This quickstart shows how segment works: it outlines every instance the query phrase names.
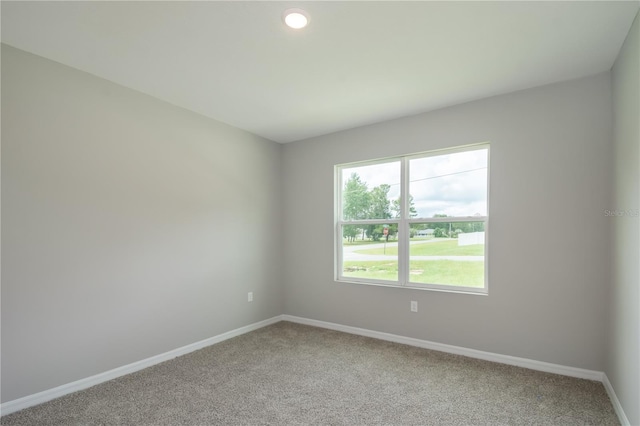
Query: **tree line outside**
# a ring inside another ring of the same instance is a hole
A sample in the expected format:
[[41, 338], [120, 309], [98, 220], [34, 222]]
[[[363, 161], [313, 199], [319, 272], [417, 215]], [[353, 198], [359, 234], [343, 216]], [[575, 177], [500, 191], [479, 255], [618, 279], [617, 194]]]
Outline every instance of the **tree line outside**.
[[[382, 184], [369, 190], [367, 183], [363, 181], [357, 173], [352, 172], [343, 189], [343, 217], [344, 221], [371, 219], [391, 219], [400, 217], [401, 197], [391, 201], [388, 196], [391, 186], [387, 184]], [[457, 238], [459, 233], [478, 232], [484, 231], [484, 222], [432, 222], [428, 223], [412, 224], [410, 228], [410, 238], [416, 236], [420, 230], [433, 229], [433, 237], [440, 238]], [[388, 234], [384, 236], [384, 227], [381, 223], [372, 225], [343, 225], [343, 237], [349, 242], [353, 242], [359, 237], [363, 240], [379, 241], [383, 236], [387, 241], [391, 238], [395, 239], [398, 229], [397, 224], [388, 224]], [[409, 195], [409, 217], [414, 218], [418, 216], [413, 197]], [[434, 214], [434, 218], [449, 217], [445, 214]]]

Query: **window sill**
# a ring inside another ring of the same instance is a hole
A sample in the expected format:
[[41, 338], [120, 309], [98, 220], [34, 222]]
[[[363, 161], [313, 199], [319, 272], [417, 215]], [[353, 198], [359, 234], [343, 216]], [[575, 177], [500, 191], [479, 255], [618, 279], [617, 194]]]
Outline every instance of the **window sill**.
[[488, 289], [480, 289], [476, 291], [470, 290], [468, 288], [458, 289], [448, 287], [446, 288], [440, 288], [421, 286], [405, 285], [391, 284], [387, 284], [380, 282], [366, 282], [354, 280], [342, 279], [334, 279], [334, 282], [343, 284], [351, 284], [392, 288], [414, 290], [428, 291], [450, 293], [470, 295], [481, 296], [488, 296]]

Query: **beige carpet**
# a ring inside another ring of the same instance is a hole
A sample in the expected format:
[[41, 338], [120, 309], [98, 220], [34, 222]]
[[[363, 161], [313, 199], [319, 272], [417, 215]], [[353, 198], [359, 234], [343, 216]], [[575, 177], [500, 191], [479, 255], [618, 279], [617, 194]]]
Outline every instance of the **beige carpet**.
[[619, 425], [602, 383], [561, 376], [478, 360], [287, 322], [281, 322], [270, 326], [65, 397], [3, 417], [1, 425], [351, 425]]

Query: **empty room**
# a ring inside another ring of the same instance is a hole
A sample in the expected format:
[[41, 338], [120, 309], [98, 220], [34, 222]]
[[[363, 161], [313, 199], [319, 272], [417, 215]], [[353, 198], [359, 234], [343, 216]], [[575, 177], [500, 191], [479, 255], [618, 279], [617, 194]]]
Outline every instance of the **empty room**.
[[255, 1], [1, 1], [1, 425], [640, 425], [640, 1], [443, 2], [419, 1]]

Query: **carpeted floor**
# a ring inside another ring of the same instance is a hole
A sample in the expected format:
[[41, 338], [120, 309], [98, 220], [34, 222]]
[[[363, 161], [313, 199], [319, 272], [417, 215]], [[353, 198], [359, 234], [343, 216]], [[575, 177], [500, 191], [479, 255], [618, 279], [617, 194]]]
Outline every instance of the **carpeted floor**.
[[351, 425], [614, 425], [619, 423], [602, 383], [540, 372], [453, 355], [287, 322], [281, 322], [65, 397], [3, 417], [1, 425]]

